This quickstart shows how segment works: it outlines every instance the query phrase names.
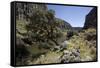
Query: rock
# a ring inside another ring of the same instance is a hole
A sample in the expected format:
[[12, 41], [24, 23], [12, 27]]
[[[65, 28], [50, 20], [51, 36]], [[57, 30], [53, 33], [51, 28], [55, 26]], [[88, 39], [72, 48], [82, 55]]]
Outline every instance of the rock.
[[67, 51], [69, 50], [65, 50], [64, 49], [63, 54], [60, 58], [61, 62], [62, 63], [75, 62], [79, 62], [80, 60], [80, 54], [77, 50]]
[[81, 58], [80, 60], [80, 57], [75, 57], [73, 61], [74, 62], [80, 62]]
[[64, 42], [60, 44], [60, 46], [61, 50], [67, 48], [67, 46], [68, 42], [66, 41], [64, 41]]
[[80, 54], [79, 50], [75, 50], [75, 48], [72, 52], [72, 54], [76, 57], [80, 56]]
[[63, 54], [71, 54], [71, 52], [67, 50], [65, 50], [64, 49]]
[[16, 15], [17, 19], [27, 19], [27, 17], [30, 17], [35, 11], [36, 10], [38, 9], [42, 11], [46, 11], [47, 10], [47, 6], [42, 4], [37, 5], [39, 4], [35, 4], [23, 3], [16, 3]]
[[92, 9], [86, 16], [85, 23], [83, 29], [94, 28], [98, 27], [97, 26], [97, 8], [96, 7]]
[[67, 43], [69, 42], [65, 41], [62, 43], [58, 45], [60, 46], [54, 46], [54, 50], [62, 50], [67, 48]]

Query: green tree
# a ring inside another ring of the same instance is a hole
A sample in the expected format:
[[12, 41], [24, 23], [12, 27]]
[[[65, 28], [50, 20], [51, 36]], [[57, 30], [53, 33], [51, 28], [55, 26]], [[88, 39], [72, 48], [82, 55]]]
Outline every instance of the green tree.
[[48, 42], [49, 40], [53, 41], [56, 45], [58, 45], [57, 40], [58, 37], [62, 37], [59, 35], [61, 35], [61, 31], [59, 31], [59, 24], [56, 20], [55, 15], [54, 17], [55, 12], [52, 10], [44, 11], [36, 10], [32, 16], [30, 18], [29, 16], [30, 22], [30, 23], [26, 25], [26, 28], [28, 32], [28, 36], [32, 38], [33, 41], [39, 42], [43, 41], [41, 42]]

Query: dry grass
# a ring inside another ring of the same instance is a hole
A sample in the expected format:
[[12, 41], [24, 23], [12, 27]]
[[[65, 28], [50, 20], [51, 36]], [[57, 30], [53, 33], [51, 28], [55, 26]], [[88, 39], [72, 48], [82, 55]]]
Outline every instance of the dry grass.
[[[97, 41], [95, 40], [92, 40], [92, 43], [91, 40], [89, 41], [85, 38], [89, 35], [93, 36], [91, 35], [96, 35], [96, 30], [94, 29], [87, 29], [89, 30], [85, 30], [84, 32], [79, 33], [79, 36], [73, 36], [69, 41], [68, 50], [76, 49], [79, 48], [80, 52], [81, 61], [92, 61], [96, 59], [96, 46], [95, 48], [96, 44], [96, 43], [93, 44], [94, 41]], [[91, 39], [92, 39], [92, 38], [91, 37]]]

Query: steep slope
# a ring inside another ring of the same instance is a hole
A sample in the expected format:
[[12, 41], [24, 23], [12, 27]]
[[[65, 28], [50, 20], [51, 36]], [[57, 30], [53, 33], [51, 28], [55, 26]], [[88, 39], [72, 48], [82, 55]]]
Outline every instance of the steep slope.
[[36, 11], [33, 10], [37, 10], [46, 11], [47, 10], [47, 6], [43, 4], [35, 4], [21, 3], [16, 3], [16, 15], [17, 19], [28, 19], [25, 17], [30, 16]]
[[84, 25], [83, 29], [92, 28], [96, 28], [97, 26], [97, 8], [96, 7], [92, 9], [86, 16], [85, 24]]
[[62, 29], [63, 29], [67, 30], [65, 29], [70, 30], [72, 29], [72, 26], [67, 22], [61, 19], [57, 18], [56, 17], [56, 21], [60, 22], [60, 26], [58, 26]]

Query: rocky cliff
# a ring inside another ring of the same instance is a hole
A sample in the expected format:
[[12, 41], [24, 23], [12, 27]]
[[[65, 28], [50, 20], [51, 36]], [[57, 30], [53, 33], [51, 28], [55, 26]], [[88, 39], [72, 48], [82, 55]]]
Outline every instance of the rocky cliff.
[[83, 29], [94, 28], [98, 27], [97, 26], [97, 8], [96, 7], [92, 9], [86, 16], [86, 17], [85, 23]]
[[[43, 4], [35, 4], [29, 3], [31, 4], [27, 3], [16, 3], [16, 19], [19, 20], [23, 20], [23, 19], [28, 21], [29, 22], [27, 17], [29, 17], [34, 14], [36, 10], [43, 11], [43, 12], [48, 11], [47, 5]], [[72, 26], [67, 22], [61, 19], [56, 18], [57, 21], [61, 22], [60, 28], [63, 29], [72, 29]]]
[[34, 10], [38, 10], [45, 11], [47, 10], [47, 6], [44, 4], [35, 4], [29, 3], [31, 4], [27, 3], [16, 3], [16, 18], [19, 19], [26, 19], [27, 16], [31, 16], [34, 12]]

